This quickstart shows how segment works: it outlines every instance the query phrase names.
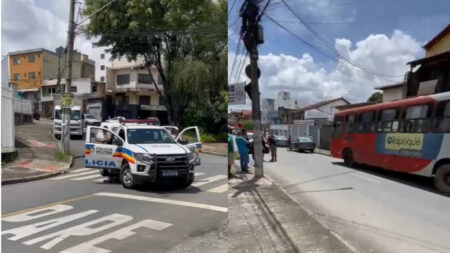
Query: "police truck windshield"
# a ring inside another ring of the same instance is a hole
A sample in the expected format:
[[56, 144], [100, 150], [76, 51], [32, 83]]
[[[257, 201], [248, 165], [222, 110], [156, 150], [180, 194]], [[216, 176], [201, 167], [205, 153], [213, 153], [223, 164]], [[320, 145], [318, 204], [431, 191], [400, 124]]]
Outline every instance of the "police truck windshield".
[[174, 139], [172, 137], [166, 130], [162, 129], [128, 129], [127, 133], [128, 141], [129, 144], [162, 144], [160, 143], [171, 144], [176, 143]]

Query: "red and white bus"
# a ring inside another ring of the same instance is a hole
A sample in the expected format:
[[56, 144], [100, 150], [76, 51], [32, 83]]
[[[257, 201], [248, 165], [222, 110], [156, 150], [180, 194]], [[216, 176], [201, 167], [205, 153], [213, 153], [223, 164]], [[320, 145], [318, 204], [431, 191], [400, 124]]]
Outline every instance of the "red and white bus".
[[450, 92], [446, 92], [427, 96], [423, 96], [391, 102], [372, 105], [341, 111], [335, 114], [334, 123], [334, 131], [331, 143], [331, 155], [336, 158], [342, 158], [349, 167], [357, 163], [380, 167], [386, 169], [430, 177], [434, 177], [435, 186], [442, 192], [450, 193]]

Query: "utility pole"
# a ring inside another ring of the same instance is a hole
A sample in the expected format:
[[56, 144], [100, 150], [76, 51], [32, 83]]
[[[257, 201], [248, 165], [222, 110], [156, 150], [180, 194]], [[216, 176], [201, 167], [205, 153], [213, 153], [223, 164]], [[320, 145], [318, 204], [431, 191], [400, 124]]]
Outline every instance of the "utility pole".
[[61, 97], [62, 119], [62, 125], [61, 127], [62, 131], [61, 138], [62, 150], [64, 154], [70, 154], [70, 129], [71, 111], [71, 107], [73, 99], [73, 94], [70, 93], [72, 77], [72, 65], [73, 51], [75, 32], [75, 23], [74, 19], [75, 7], [75, 0], [71, 0], [70, 5], [70, 11], [68, 33], [68, 39], [66, 51], [67, 55], [68, 65], [68, 74], [65, 87], [65, 92], [61, 89], [62, 96]]
[[242, 18], [242, 24], [241, 35], [242, 37], [250, 58], [250, 64], [246, 68], [246, 75], [251, 78], [250, 87], [250, 97], [252, 101], [252, 117], [253, 121], [254, 143], [253, 149], [255, 161], [255, 178], [264, 177], [263, 164], [263, 154], [261, 122], [260, 96], [258, 78], [259, 80], [260, 72], [257, 62], [259, 57], [257, 48], [258, 44], [263, 43], [262, 28], [259, 24], [259, 8], [256, 0], [246, 0], [241, 8], [240, 15]]

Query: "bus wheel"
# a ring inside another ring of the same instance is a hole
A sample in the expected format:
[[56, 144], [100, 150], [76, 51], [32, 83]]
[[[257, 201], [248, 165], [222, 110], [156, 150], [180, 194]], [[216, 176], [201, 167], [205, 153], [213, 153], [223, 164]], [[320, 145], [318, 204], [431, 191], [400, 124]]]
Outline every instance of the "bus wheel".
[[354, 164], [353, 153], [351, 149], [346, 149], [343, 154], [344, 162], [347, 166], [352, 167]]
[[450, 164], [443, 164], [445, 165], [441, 165], [437, 170], [435, 174], [434, 181], [435, 187], [440, 191], [446, 194], [450, 194]]

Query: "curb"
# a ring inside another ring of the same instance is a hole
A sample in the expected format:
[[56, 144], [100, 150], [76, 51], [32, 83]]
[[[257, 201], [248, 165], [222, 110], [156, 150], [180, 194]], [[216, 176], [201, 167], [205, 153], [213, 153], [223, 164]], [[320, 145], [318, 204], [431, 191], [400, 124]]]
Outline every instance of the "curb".
[[38, 180], [48, 178], [62, 174], [64, 174], [68, 172], [72, 166], [73, 164], [73, 156], [72, 156], [68, 165], [65, 166], [62, 170], [55, 172], [47, 174], [41, 175], [32, 176], [28, 177], [20, 178], [14, 178], [3, 181], [2, 180], [2, 185], [6, 185], [20, 183], [25, 182]]
[[202, 151], [202, 153], [212, 155], [226, 157], [228, 156], [225, 154], [210, 152], [206, 151]]

